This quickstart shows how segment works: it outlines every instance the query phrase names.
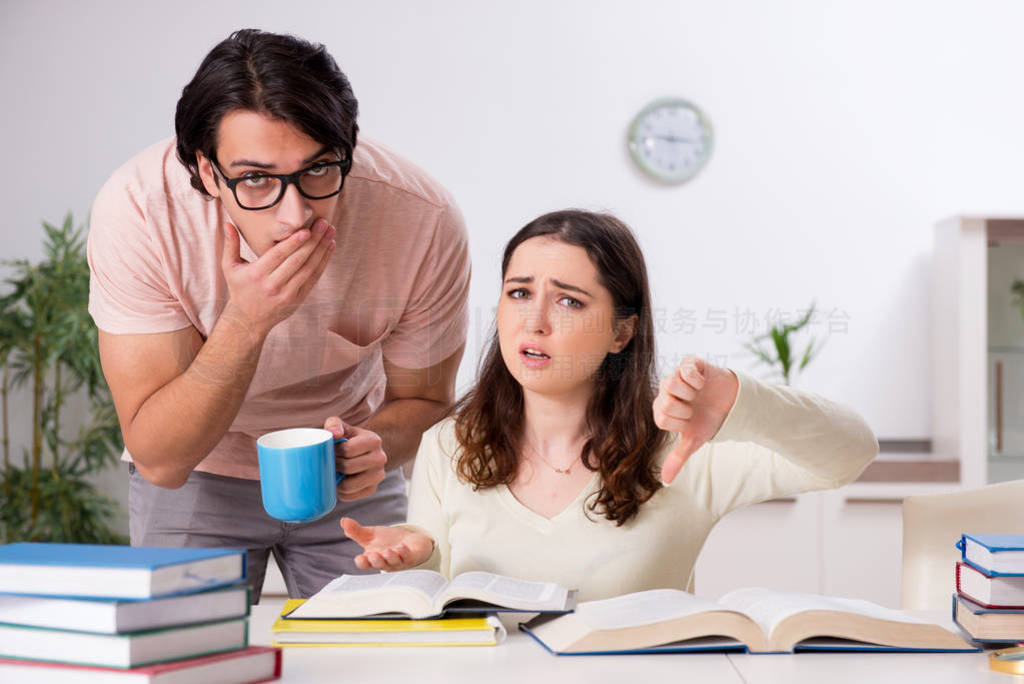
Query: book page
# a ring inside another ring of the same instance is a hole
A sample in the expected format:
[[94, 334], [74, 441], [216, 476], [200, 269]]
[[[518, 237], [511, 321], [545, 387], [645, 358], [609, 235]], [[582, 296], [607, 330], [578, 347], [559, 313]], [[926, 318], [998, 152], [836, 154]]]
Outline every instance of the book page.
[[833, 611], [853, 613], [882, 620], [922, 624], [933, 624], [928, 620], [897, 610], [888, 608], [860, 599], [826, 596], [760, 588], [741, 588], [728, 593], [719, 600], [718, 604], [726, 608], [744, 613], [756, 622], [766, 634], [770, 635], [775, 626], [788, 617], [804, 611]]
[[413, 590], [432, 597], [438, 594], [446, 587], [447, 583], [441, 574], [430, 570], [408, 570], [392, 573], [383, 573], [376, 575], [343, 575], [333, 580], [318, 593], [339, 592], [350, 592], [404, 588]]
[[723, 610], [714, 603], [679, 590], [665, 589], [637, 592], [609, 599], [579, 603], [574, 614], [593, 630], [607, 630], [645, 625], [703, 612]]
[[451, 580], [444, 598], [472, 598], [486, 601], [508, 607], [546, 607], [561, 608], [565, 604], [567, 592], [565, 588], [553, 583], [536, 582], [517, 579], [491, 573], [477, 571], [464, 573]]
[[410, 570], [401, 572], [372, 575], [343, 575], [334, 579], [318, 592], [288, 614], [288, 618], [331, 618], [354, 617], [387, 613], [404, 613], [412, 617], [428, 617], [432, 612], [433, 598], [447, 586], [443, 576], [433, 571], [425, 570]]

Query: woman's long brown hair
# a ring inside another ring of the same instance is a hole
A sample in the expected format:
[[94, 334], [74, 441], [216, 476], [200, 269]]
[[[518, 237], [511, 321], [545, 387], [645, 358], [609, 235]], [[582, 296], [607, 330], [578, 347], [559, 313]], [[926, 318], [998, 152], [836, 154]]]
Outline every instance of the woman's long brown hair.
[[[600, 282], [612, 295], [616, 321], [637, 315], [633, 338], [620, 353], [609, 354], [595, 375], [596, 387], [586, 412], [587, 439], [582, 449], [582, 462], [589, 470], [600, 472], [602, 486], [587, 506], [620, 526], [635, 516], [642, 505], [661, 487], [653, 461], [666, 436], [654, 423], [652, 407], [656, 392], [654, 336], [648, 280], [643, 255], [630, 229], [613, 215], [565, 209], [540, 216], [519, 230], [505, 247], [501, 269], [503, 281], [512, 254], [521, 243], [534, 237], [544, 236], [584, 248], [597, 271]], [[496, 331], [480, 366], [477, 383], [454, 407], [456, 437], [461, 447], [457, 463], [458, 476], [478, 489], [511, 483], [515, 478], [524, 423], [523, 389], [505, 366]]]

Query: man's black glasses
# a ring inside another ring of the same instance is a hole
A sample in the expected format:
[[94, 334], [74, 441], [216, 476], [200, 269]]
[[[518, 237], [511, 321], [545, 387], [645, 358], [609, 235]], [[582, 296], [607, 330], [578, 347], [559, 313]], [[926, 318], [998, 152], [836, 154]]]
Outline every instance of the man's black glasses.
[[343, 187], [344, 179], [351, 167], [351, 154], [345, 149], [345, 159], [339, 161], [319, 162], [290, 174], [272, 174], [259, 171], [250, 171], [239, 177], [228, 178], [215, 159], [210, 157], [214, 167], [233, 194], [237, 203], [241, 208], [249, 210], [258, 210], [270, 208], [281, 200], [289, 184], [294, 184], [301, 195], [310, 200], [326, 199], [339, 193]]

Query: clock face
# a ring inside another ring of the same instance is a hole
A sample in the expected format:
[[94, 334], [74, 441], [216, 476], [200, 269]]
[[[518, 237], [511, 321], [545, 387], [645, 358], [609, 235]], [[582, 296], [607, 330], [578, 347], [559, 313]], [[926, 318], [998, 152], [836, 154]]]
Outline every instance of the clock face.
[[661, 99], [653, 102], [644, 108], [634, 119], [629, 129], [628, 144], [633, 159], [644, 171], [656, 179], [666, 183], [682, 183], [695, 176], [706, 163], [711, 153], [713, 137], [710, 122], [694, 104], [681, 99]]

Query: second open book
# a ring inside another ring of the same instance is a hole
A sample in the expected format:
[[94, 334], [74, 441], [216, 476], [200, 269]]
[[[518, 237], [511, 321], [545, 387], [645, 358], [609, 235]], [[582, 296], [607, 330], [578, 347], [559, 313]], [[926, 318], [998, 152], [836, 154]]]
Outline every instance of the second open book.
[[573, 613], [562, 615], [541, 615], [520, 627], [553, 653], [561, 655], [636, 652], [723, 650], [747, 650], [760, 653], [822, 650], [978, 651], [956, 634], [933, 622], [862, 600], [745, 587], [728, 593], [715, 603], [678, 590], [649, 590], [605, 600], [580, 603]]
[[407, 570], [398, 572], [373, 575], [343, 575], [333, 580], [297, 608], [284, 616], [290, 619], [334, 619], [384, 617], [428, 618], [453, 613], [478, 612], [565, 612], [574, 609], [577, 591], [567, 589], [557, 584], [526, 581], [485, 572], [469, 572], [458, 575], [449, 582], [439, 573], [427, 570]]

